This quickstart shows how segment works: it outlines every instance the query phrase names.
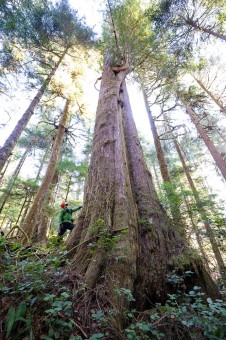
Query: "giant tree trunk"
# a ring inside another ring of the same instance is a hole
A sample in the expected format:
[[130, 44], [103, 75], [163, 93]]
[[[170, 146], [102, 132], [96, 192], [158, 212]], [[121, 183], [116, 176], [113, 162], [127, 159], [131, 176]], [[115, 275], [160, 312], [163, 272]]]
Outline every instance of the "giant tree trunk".
[[[147, 168], [133, 118], [125, 83], [123, 87], [124, 128], [126, 139], [126, 144], [128, 153], [129, 165], [133, 191], [134, 196], [137, 204], [139, 216], [139, 244], [140, 248], [139, 267], [136, 290], [136, 296], [141, 306], [145, 308], [145, 294], [149, 301], [164, 301], [167, 293], [167, 282], [166, 277], [173, 268], [177, 269], [173, 261], [187, 256], [189, 264], [189, 248], [178, 232], [173, 227], [159, 201], [153, 184], [151, 175]], [[188, 267], [195, 272], [197, 276], [193, 278], [192, 282], [186, 284], [192, 288], [192, 284], [196, 283], [201, 285], [205, 290], [209, 289], [214, 295], [214, 287], [209, 276], [203, 267], [201, 262], [190, 259], [190, 263]]]
[[[81, 244], [73, 258], [72, 264], [78, 273], [83, 274], [89, 287], [94, 287], [101, 284], [111, 300], [119, 307], [124, 306], [126, 302], [123, 298], [117, 299], [114, 289], [125, 288], [134, 291], [134, 284], [137, 277], [137, 262], [139, 250], [138, 241], [138, 221], [137, 208], [133, 197], [126, 153], [122, 119], [119, 95], [120, 87], [126, 71], [114, 72], [110, 66], [106, 64], [103, 71], [94, 134], [93, 146], [89, 170], [89, 174], [84, 197], [84, 205], [76, 229], [72, 231], [67, 241], [67, 245], [69, 249], [79, 243]], [[93, 251], [91, 255], [87, 250], [88, 243], [93, 243]]]
[[208, 220], [208, 217], [204, 208], [203, 207], [199, 194], [196, 188], [193, 180], [186, 164], [178, 143], [176, 139], [174, 137], [174, 144], [181, 162], [183, 167], [184, 172], [190, 185], [193, 194], [196, 202], [196, 204], [202, 218], [203, 222], [205, 228], [214, 254], [221, 274], [224, 281], [226, 280], [225, 276], [226, 274], [226, 270], [224, 262], [222, 257], [216, 240], [211, 226]]
[[199, 25], [199, 24], [195, 22], [191, 19], [188, 19], [184, 21], [187, 23], [187, 24], [195, 29], [208, 34], [211, 36], [214, 36], [222, 40], [226, 41], [226, 36], [223, 34], [216, 32], [212, 30]]
[[226, 164], [221, 155], [210, 139], [208, 135], [200, 123], [198, 118], [196, 114], [193, 110], [188, 104], [186, 107], [186, 111], [189, 115], [192, 121], [199, 133], [201, 137], [205, 143], [211, 154], [217, 166], [221, 172], [225, 180], [226, 180]]
[[[40, 225], [42, 214], [43, 207], [45, 206], [48, 192], [50, 188], [55, 172], [56, 166], [60, 156], [65, 131], [69, 113], [68, 114], [69, 104], [69, 100], [67, 100], [65, 106], [62, 116], [53, 145], [46, 173], [39, 189], [36, 195], [33, 203], [30, 210], [25, 219], [22, 226], [25, 233], [27, 234], [28, 238], [34, 242], [38, 242], [42, 240], [39, 239], [40, 234], [39, 230], [42, 230], [43, 234], [44, 233], [48, 232], [42, 228], [44, 227]], [[24, 239], [25, 244], [28, 241]]]
[[44, 93], [50, 82], [61, 62], [65, 55], [67, 51], [67, 49], [65, 49], [65, 50], [51, 71], [41, 87], [31, 102], [29, 106], [25, 112], [24, 113], [22, 117], [18, 122], [16, 126], [11, 134], [6, 141], [2, 148], [0, 148], [0, 171], [2, 170], [7, 160], [10, 156], [19, 138], [20, 137], [33, 114], [36, 107], [39, 103]]
[[[125, 86], [121, 87], [125, 74], [124, 70], [115, 74], [109, 65], [105, 65], [102, 77], [94, 135], [94, 140], [88, 179], [85, 191], [84, 206], [78, 221], [77, 228], [72, 231], [66, 243], [72, 256], [72, 266], [78, 274], [84, 275], [87, 285], [92, 288], [101, 286], [101, 291], [106, 293], [110, 301], [122, 311], [129, 302], [124, 298], [117, 299], [117, 290], [121, 288], [129, 289], [137, 297], [137, 308], [144, 308], [149, 298], [154, 302], [166, 299], [166, 275], [173, 266], [173, 256], [180, 256], [186, 248], [183, 241], [178, 233], [173, 231], [167, 216], [158, 199], [153, 185], [151, 177], [144, 160], [134, 123], [128, 112], [128, 99], [125, 93]], [[200, 275], [199, 285], [204, 286], [214, 295], [212, 280], [205, 280], [198, 264], [194, 270]]]
[[193, 75], [192, 75], [193, 77], [204, 91], [207, 93], [220, 109], [222, 112], [226, 113], [226, 106], [224, 106], [222, 102], [211, 92], [208, 89], [203, 83], [202, 81], [198, 79]]

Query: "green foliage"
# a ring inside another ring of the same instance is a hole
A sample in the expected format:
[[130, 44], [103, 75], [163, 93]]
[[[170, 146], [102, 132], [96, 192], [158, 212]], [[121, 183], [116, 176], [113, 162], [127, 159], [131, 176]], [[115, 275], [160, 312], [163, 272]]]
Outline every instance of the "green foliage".
[[149, 30], [148, 18], [144, 15], [144, 11], [139, 0], [128, 0], [124, 1], [110, 1], [109, 4], [107, 18], [104, 25], [102, 46], [105, 55], [107, 52], [111, 59], [112, 66], [121, 65], [127, 60], [132, 67], [140, 63], [140, 61], [150, 54], [150, 44], [155, 35], [154, 32]]
[[108, 322], [108, 320], [105, 315], [103, 311], [101, 310], [91, 310], [91, 315], [93, 319], [93, 320], [98, 321], [103, 325], [106, 325]]
[[16, 37], [21, 43], [32, 46], [49, 48], [50, 40], [52, 43], [56, 42], [67, 45], [75, 43], [75, 41], [82, 43], [90, 41], [93, 35], [91, 29], [84, 25], [84, 24], [77, 16], [77, 12], [70, 7], [67, 1], [64, 0], [58, 1], [54, 7], [50, 1], [34, 1], [20, 0], [19, 3], [15, 4], [11, 2], [10, 6], [5, 6], [1, 8], [2, 12], [5, 14], [0, 31], [8, 36]]
[[184, 270], [184, 268], [185, 268], [194, 261], [194, 262], [197, 261], [200, 257], [197, 250], [193, 249], [191, 250], [186, 250], [182, 253], [178, 255], [173, 256], [172, 259], [173, 267], [176, 269], [180, 269]]
[[[56, 251], [53, 245], [49, 248], [34, 248], [26, 249], [18, 243], [10, 244], [1, 236], [0, 241], [1, 270], [0, 283], [0, 297], [8, 298], [8, 306], [6, 315], [2, 316], [4, 321], [5, 338], [11, 338], [13, 334], [15, 339], [30, 338], [37, 336], [37, 325], [41, 326], [41, 331], [46, 340], [63, 338], [73, 340], [82, 340], [81, 336], [74, 333], [77, 328], [76, 324], [84, 321], [77, 315], [84, 309], [79, 304], [87, 299], [86, 293], [87, 288], [84, 282], [75, 283], [74, 278], [63, 270], [61, 258], [66, 256], [66, 249], [60, 248]], [[192, 277], [193, 273], [189, 271], [180, 276], [175, 272], [167, 276], [167, 280], [174, 289], [173, 293], [168, 294], [168, 299], [165, 305], [158, 304], [150, 310], [143, 313], [133, 309], [124, 310], [123, 314], [127, 321], [127, 327], [121, 331], [122, 339], [161, 339], [167, 335], [168, 327], [173, 327], [195, 339], [199, 339], [199, 334], [203, 333], [207, 339], [224, 339], [226, 334], [225, 322], [226, 316], [226, 303], [219, 299], [214, 301], [209, 298], [196, 286], [191, 290], [185, 293], [180, 290], [184, 280]], [[90, 325], [95, 325], [95, 331], [90, 330], [89, 339], [100, 339], [110, 335], [113, 330], [111, 322], [118, 313], [117, 308], [110, 309], [99, 301], [96, 305], [92, 304], [92, 308], [86, 310], [87, 316], [90, 315]], [[115, 290], [115, 298], [119, 300], [123, 298], [134, 305], [136, 301], [130, 289], [122, 287]], [[95, 226], [104, 227], [104, 220], [98, 220]]]
[[[187, 271], [181, 276], [173, 272], [167, 279], [175, 288], [175, 293], [168, 294], [168, 299], [165, 305], [156, 304], [156, 308], [151, 309], [148, 314], [146, 310], [144, 315], [137, 318], [140, 314], [136, 310], [128, 311], [128, 315], [132, 319], [129, 326], [125, 330], [127, 340], [128, 339], [134, 340], [141, 339], [160, 339], [167, 336], [167, 333], [172, 326], [174, 335], [182, 332], [190, 339], [200, 339], [200, 334], [204, 334], [205, 338], [213, 340], [218, 339], [224, 339], [226, 335], [226, 304], [223, 300], [217, 299], [214, 301], [210, 298], [206, 297], [205, 293], [202, 292], [200, 287], [194, 285], [193, 290], [186, 293], [181, 293], [180, 286], [184, 281], [184, 279], [192, 276], [194, 274], [190, 271]], [[166, 326], [161, 326], [161, 319], [166, 320], [162, 323]]]
[[95, 223], [93, 224], [92, 229], [95, 233], [97, 236], [98, 240], [95, 242], [89, 243], [88, 246], [90, 248], [89, 253], [94, 253], [96, 248], [103, 248], [109, 250], [113, 249], [115, 244], [119, 241], [120, 238], [124, 231], [123, 229], [118, 235], [114, 235], [110, 232], [108, 227], [106, 226], [105, 225], [105, 221], [102, 219], [97, 219]]
[[129, 340], [146, 339], [146, 340], [151, 338], [149, 337], [153, 337], [156, 339], [160, 339], [166, 335], [164, 334], [159, 332], [155, 329], [152, 327], [151, 323], [143, 322], [137, 322], [133, 324], [130, 327], [125, 330], [127, 335], [127, 339]]
[[[192, 291], [189, 291], [188, 294], [185, 294], [183, 302], [179, 302], [182, 296], [181, 293], [175, 294], [168, 294], [169, 298], [166, 304], [165, 313], [171, 317], [178, 321], [187, 328], [193, 330], [198, 330], [204, 333], [205, 336], [209, 339], [224, 339], [226, 335], [226, 303], [219, 299], [213, 301], [209, 298], [204, 299], [205, 295], [202, 291], [200, 287], [195, 286]], [[196, 337], [198, 336], [198, 331]]]
[[[13, 244], [9, 247], [4, 238], [0, 239], [1, 270], [0, 293], [2, 296], [7, 295], [16, 299], [16, 301], [21, 301], [16, 308], [13, 304], [9, 306], [6, 322], [6, 338], [10, 337], [14, 330], [19, 334], [13, 338], [17, 339], [21, 339], [22, 334], [31, 336], [33, 339], [33, 330], [32, 326], [34, 315], [34, 309], [40, 308], [46, 315], [43, 326], [46, 330], [46, 339], [58, 339], [62, 335], [69, 338], [74, 323], [71, 319], [72, 313], [72, 306], [71, 295], [67, 292], [67, 288], [61, 286], [59, 281], [60, 267], [65, 261], [61, 256], [65, 257], [65, 249], [58, 249], [57, 254], [52, 250], [29, 248], [25, 248], [18, 243]], [[45, 254], [44, 260], [37, 254], [40, 250], [42, 255]], [[51, 293], [54, 289], [56, 293]]]
[[22, 302], [17, 306], [19, 307], [10, 306], [9, 310], [8, 311], [6, 325], [6, 338], [8, 338], [17, 327], [21, 330], [16, 334], [18, 335], [14, 335], [14, 339], [20, 339], [22, 334], [29, 330], [31, 336], [32, 332], [32, 325], [30, 312], [24, 302]]
[[103, 333], [96, 333], [98, 334], [94, 334], [88, 339], [91, 340], [96, 340], [101, 339], [105, 336], [104, 335]]
[[131, 290], [124, 288], [117, 288], [119, 289], [115, 289], [116, 294], [118, 295], [115, 295], [119, 298], [120, 296], [124, 296], [127, 301], [132, 302], [130, 301], [135, 301], [135, 300], [132, 294]]
[[70, 333], [73, 326], [73, 321], [69, 319], [72, 314], [72, 303], [70, 300], [70, 295], [66, 292], [62, 292], [59, 297], [53, 294], [48, 294], [44, 295], [43, 300], [48, 303], [48, 308], [44, 311], [48, 316], [45, 321], [49, 328], [48, 333], [48, 337], [56, 339], [60, 338], [60, 336], [69, 336]]
[[150, 222], [143, 219], [141, 219], [140, 218], [139, 223], [141, 229], [141, 233], [144, 234], [148, 232], [151, 232], [153, 228], [153, 224]]

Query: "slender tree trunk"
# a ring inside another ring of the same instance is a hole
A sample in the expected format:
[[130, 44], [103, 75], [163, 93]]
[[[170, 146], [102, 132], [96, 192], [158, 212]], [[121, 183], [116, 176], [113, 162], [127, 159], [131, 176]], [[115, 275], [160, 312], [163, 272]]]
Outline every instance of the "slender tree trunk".
[[68, 197], [70, 190], [72, 182], [72, 174], [69, 178], [67, 185], [66, 193], [65, 197], [65, 201], [69, 200], [68, 199]]
[[45, 162], [47, 158], [47, 156], [49, 152], [49, 148], [48, 147], [45, 151], [44, 155], [43, 155], [40, 165], [38, 169], [38, 172], [37, 172], [35, 180], [38, 181], [40, 178], [41, 173], [44, 166]]
[[[25, 205], [23, 213], [20, 224], [20, 228], [22, 226], [26, 216], [27, 216], [27, 214], [29, 210], [30, 205], [32, 204], [32, 200], [35, 194], [35, 192], [33, 193], [31, 193], [28, 195], [26, 205]], [[18, 233], [19, 235], [19, 232]]]
[[212, 36], [214, 36], [222, 40], [226, 41], [226, 36], [223, 34], [219, 33], [207, 28], [201, 26], [197, 23], [192, 20], [193, 19], [190, 19], [186, 20], [186, 23], [190, 26], [202, 32], [204, 32]]
[[39, 90], [35, 96], [27, 109], [24, 113], [22, 117], [18, 122], [16, 126], [11, 134], [8, 138], [3, 146], [0, 150], [0, 171], [2, 170], [7, 160], [10, 156], [19, 138], [24, 130], [30, 119], [33, 114], [36, 107], [39, 103], [44, 93], [50, 82], [61, 62], [65, 55], [67, 51], [67, 49], [65, 49], [65, 50], [57, 62]]
[[11, 160], [11, 156], [7, 161], [4, 168], [3, 169], [3, 170], [0, 176], [0, 187], [3, 181], [4, 176], [6, 172], [6, 170], [7, 170]]
[[2, 221], [1, 224], [0, 229], [2, 229], [7, 216], [7, 213], [5, 213], [3, 219], [2, 217]]
[[25, 197], [19, 213], [17, 219], [15, 223], [15, 225], [18, 225], [20, 219], [22, 215], [22, 213], [24, 209], [27, 202], [28, 194], [27, 196], [27, 193]]
[[225, 180], [226, 180], [226, 164], [221, 155], [216, 148], [213, 143], [210, 139], [208, 135], [200, 123], [196, 114], [193, 110], [188, 104], [186, 107], [186, 111], [189, 115], [192, 121], [199, 133], [201, 137], [205, 143], [211, 154], [217, 166], [221, 172]]
[[0, 202], [0, 213], [1, 213], [10, 195], [14, 184], [23, 165], [31, 149], [30, 145], [25, 151], [20, 160], [9, 181], [6, 187], [6, 191], [1, 197]]
[[[69, 115], [68, 111], [69, 107], [69, 100], [67, 100], [57, 132], [53, 145], [51, 152], [50, 158], [46, 172], [46, 173], [33, 202], [32, 206], [23, 223], [23, 229], [31, 240], [34, 242], [38, 242], [39, 240], [36, 235], [40, 235], [39, 229], [41, 228], [42, 232], [46, 232], [40, 224], [41, 217], [42, 215], [42, 211], [46, 203], [47, 194], [52, 182], [54, 175], [56, 167], [58, 161], [60, 156], [65, 130]], [[27, 240], [22, 239], [26, 243]]]
[[49, 234], [50, 224], [51, 220], [47, 210], [46, 207], [50, 207], [52, 202], [54, 198], [54, 190], [58, 182], [58, 175], [57, 171], [55, 171], [50, 188], [47, 194], [48, 196], [46, 200], [45, 201], [45, 206], [42, 211], [42, 214], [40, 220], [40, 226], [38, 229], [36, 240], [38, 242], [43, 244], [47, 242]]
[[207, 93], [220, 109], [222, 112], [226, 113], [226, 108], [223, 104], [213, 93], [209, 91], [205, 85], [204, 86], [203, 82], [198, 79], [193, 75], [192, 75], [193, 77], [204, 91]]
[[203, 247], [203, 244], [202, 239], [200, 235], [199, 231], [194, 221], [192, 208], [191, 207], [186, 197], [184, 197], [184, 201], [187, 209], [187, 212], [191, 222], [192, 229], [195, 235], [197, 243], [199, 247], [200, 252], [202, 256], [205, 266], [207, 269], [210, 274], [211, 272], [211, 270], [209, 266], [208, 259], [208, 258]]
[[164, 182], [171, 182], [167, 165], [165, 159], [165, 158], [161, 145], [156, 128], [154, 119], [151, 112], [148, 101], [147, 96], [144, 89], [142, 89], [144, 101], [150, 124], [153, 136], [155, 146], [158, 160], [159, 162], [161, 174]]
[[77, 200], [80, 200], [80, 197], [84, 189], [85, 183], [85, 179], [81, 177], [78, 177], [76, 180], [76, 187], [75, 196]]
[[157, 188], [159, 191], [160, 192], [162, 191], [161, 184], [160, 186], [160, 181], [157, 171], [156, 167], [153, 161], [153, 169], [155, 177]]
[[[30, 206], [32, 202], [32, 200], [36, 193], [36, 190], [34, 190], [28, 194], [27, 198], [26, 203], [23, 210], [23, 214], [21, 218], [20, 224], [22, 225], [24, 220], [26, 216]], [[36, 176], [35, 180], [38, 181], [40, 177], [41, 173], [42, 170], [49, 151], [47, 148], [42, 159], [37, 173]]]
[[212, 249], [216, 259], [221, 275], [225, 282], [226, 282], [225, 278], [226, 272], [226, 270], [225, 265], [218, 246], [211, 226], [208, 220], [208, 217], [200, 199], [199, 194], [196, 188], [193, 180], [188, 169], [178, 143], [176, 139], [174, 137], [174, 144], [181, 162], [183, 167], [184, 172], [190, 185], [192, 191], [198, 208], [200, 213], [203, 220], [203, 223], [207, 233], [207, 235], [210, 241]]
[[[181, 228], [183, 225], [179, 207], [176, 201], [175, 193], [173, 188], [168, 169], [164, 154], [158, 134], [153, 116], [149, 106], [148, 100], [144, 87], [142, 90], [145, 104], [152, 132], [158, 160], [162, 177], [163, 181], [165, 185], [164, 189], [166, 193], [166, 195], [169, 201], [170, 209], [172, 217], [174, 224], [178, 226], [178, 228], [180, 228], [181, 233], [184, 233], [184, 227], [183, 230]], [[170, 187], [167, 183], [171, 183]]]

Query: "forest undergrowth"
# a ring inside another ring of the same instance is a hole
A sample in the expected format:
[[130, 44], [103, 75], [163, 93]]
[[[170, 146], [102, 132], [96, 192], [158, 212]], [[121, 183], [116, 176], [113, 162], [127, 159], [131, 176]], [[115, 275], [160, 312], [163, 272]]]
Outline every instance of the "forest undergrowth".
[[2, 236], [0, 242], [0, 315], [1, 319], [0, 332], [0, 339], [66, 339], [75, 340], [88, 339], [92, 340], [101, 339], [126, 339], [130, 340], [147, 339], [226, 339], [226, 304], [222, 298], [214, 301], [203, 293], [200, 287], [196, 286], [192, 290], [187, 292], [180, 290], [183, 285], [184, 278], [193, 275], [188, 271], [180, 276], [173, 272], [167, 279], [172, 286], [173, 293], [168, 295], [168, 299], [164, 305], [150, 302], [151, 309], [143, 311], [136, 310], [136, 302], [131, 291], [122, 287], [114, 292], [118, 299], [125, 298], [131, 307], [123, 310], [124, 320], [123, 327], [117, 324], [118, 310], [107, 297], [105, 287], [100, 285], [95, 289], [88, 288], [83, 277], [71, 269], [65, 247], [57, 244], [57, 238], [52, 237], [46, 247], [24, 247], [18, 242], [11, 243]]

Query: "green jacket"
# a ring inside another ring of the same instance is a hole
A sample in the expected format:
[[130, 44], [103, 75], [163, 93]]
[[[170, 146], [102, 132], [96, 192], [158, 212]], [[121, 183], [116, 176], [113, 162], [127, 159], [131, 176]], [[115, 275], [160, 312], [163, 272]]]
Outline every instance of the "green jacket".
[[78, 206], [80, 207], [72, 209], [68, 208], [62, 208], [59, 214], [59, 224], [61, 224], [65, 222], [73, 223], [72, 213], [82, 208], [82, 206]]

